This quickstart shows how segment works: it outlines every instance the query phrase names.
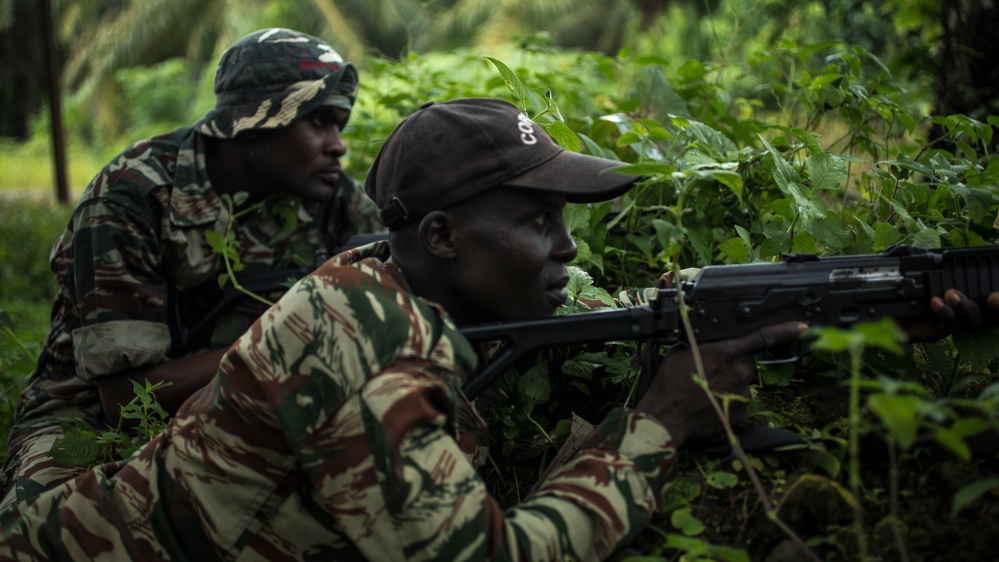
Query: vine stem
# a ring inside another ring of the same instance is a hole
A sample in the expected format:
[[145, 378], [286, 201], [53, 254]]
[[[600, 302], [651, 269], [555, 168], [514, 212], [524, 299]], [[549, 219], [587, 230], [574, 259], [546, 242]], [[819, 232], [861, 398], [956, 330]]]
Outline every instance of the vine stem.
[[[766, 517], [776, 525], [815, 562], [823, 561], [810, 549], [796, 532], [780, 519], [777, 512], [756, 471], [751, 465], [731, 425], [728, 415], [728, 402], [726, 398], [724, 406], [720, 404], [715, 393], [710, 388], [709, 382], [705, 374], [702, 358], [691, 325], [687, 308], [685, 304], [682, 291], [678, 291], [679, 309], [685, 333], [691, 334], [688, 341], [695, 361], [696, 375], [710, 402], [721, 422], [728, 441], [736, 455], [742, 464], [763, 506]], [[678, 265], [674, 262], [674, 277], [679, 280]]]
[[[227, 277], [236, 290], [261, 303], [269, 307], [275, 303], [247, 289], [240, 284], [236, 277], [232, 262], [227, 251], [223, 251], [221, 254], [226, 270]], [[226, 231], [228, 235], [234, 233], [234, 226], [237, 219], [261, 208], [271, 198], [269, 197], [238, 212], [234, 210], [234, 201], [232, 197], [223, 196], [223, 200], [226, 204], [229, 212], [229, 219], [226, 225]], [[230, 237], [226, 236], [226, 244], [230, 243]]]
[[867, 560], [867, 544], [863, 528], [863, 509], [859, 500], [860, 496], [861, 480], [859, 472], [860, 462], [859, 442], [860, 420], [860, 390], [863, 343], [857, 345], [850, 344], [849, 351], [851, 366], [849, 405], [849, 438], [848, 442], [849, 454], [849, 481], [851, 492], [857, 500], [855, 509], [854, 526], [860, 558], [860, 560]]
[[[694, 359], [696, 372], [692, 375], [705, 392], [709, 401], [719, 418], [728, 441], [745, 470], [763, 506], [767, 518], [780, 528], [793, 542], [815, 562], [823, 562], [791, 527], [781, 520], [755, 469], [751, 465], [733, 429], [728, 416], [729, 398], [723, 398], [724, 406], [720, 404], [716, 395], [711, 389], [705, 373], [702, 357], [690, 320], [688, 308], [685, 302], [685, 296], [683, 290], [678, 290], [678, 308], [685, 333], [689, 335], [688, 342]], [[679, 286], [681, 277], [679, 263], [675, 257], [671, 260], [674, 282]], [[682, 210], [684, 198], [689, 183], [678, 190], [677, 208]], [[678, 229], [683, 232], [682, 217], [681, 213], [675, 213]]]

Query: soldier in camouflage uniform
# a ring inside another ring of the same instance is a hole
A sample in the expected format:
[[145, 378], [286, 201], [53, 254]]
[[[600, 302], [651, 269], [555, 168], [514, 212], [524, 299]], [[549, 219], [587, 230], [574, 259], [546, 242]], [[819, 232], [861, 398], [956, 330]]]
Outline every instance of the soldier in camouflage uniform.
[[[426, 106], [402, 123], [384, 144], [365, 184], [391, 231], [390, 240], [342, 253], [296, 284], [229, 349], [213, 382], [185, 403], [170, 425], [130, 460], [103, 466], [0, 514], [0, 556], [25, 560], [374, 560], [603, 560], [638, 533], [658, 505], [678, 446], [719, 429], [716, 416], [688, 374], [694, 370], [690, 352], [670, 353], [636, 409], [614, 409], [591, 439], [520, 504], [503, 511], [475, 471], [485, 423], [460, 389], [483, 356], [456, 329], [461, 325], [549, 316], [566, 300], [567, 264], [577, 252], [562, 217], [564, 203], [606, 200], [628, 189], [637, 178], [607, 171], [618, 163], [560, 150], [545, 133], [510, 104], [497, 100], [459, 100]], [[707, 370], [717, 391], [747, 393], [754, 352], [795, 339], [804, 326], [790, 322], [741, 339], [701, 346]]]
[[[130, 379], [172, 382], [156, 395], [170, 411], [214, 376], [224, 349], [248, 328], [264, 307], [225, 314], [200, 334], [181, 336], [216, 295], [210, 291], [226, 268], [220, 255], [210, 248], [205, 233], [224, 235], [234, 219], [240, 260], [246, 267], [237, 277], [316, 263], [317, 254], [325, 259], [353, 233], [380, 228], [376, 209], [358, 184], [342, 173], [339, 159], [346, 151], [339, 134], [350, 113], [358, 85], [357, 70], [321, 39], [287, 29], [266, 29], [245, 36], [222, 55], [215, 78], [216, 107], [192, 126], [133, 144], [107, 165], [88, 186], [52, 252], [51, 265], [60, 287], [52, 311], [52, 326], [38, 363], [18, 405], [3, 476], [7, 488], [4, 504], [27, 499], [76, 475], [80, 469], [58, 465], [48, 454], [64, 420], [81, 419], [98, 429], [118, 419], [118, 407], [132, 399]], [[260, 203], [261, 208], [237, 219], [221, 198], [222, 194], [248, 193], [248, 205]]]

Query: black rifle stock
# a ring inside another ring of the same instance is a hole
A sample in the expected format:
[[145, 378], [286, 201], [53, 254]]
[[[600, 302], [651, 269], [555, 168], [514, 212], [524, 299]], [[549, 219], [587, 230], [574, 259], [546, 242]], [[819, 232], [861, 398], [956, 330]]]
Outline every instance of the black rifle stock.
[[925, 250], [899, 245], [874, 255], [820, 257], [809, 254], [786, 254], [780, 262], [703, 267], [694, 278], [677, 288], [663, 289], [645, 306], [597, 311], [536, 320], [463, 327], [462, 334], [472, 342], [505, 340], [506, 344], [489, 363], [467, 381], [463, 390], [469, 398], [476, 397], [521, 357], [540, 348], [622, 340], [651, 340], [668, 344], [691, 338], [683, 331], [679, 311], [679, 293], [683, 292], [683, 303], [688, 309], [693, 338], [702, 343], [746, 335], [763, 327], [787, 321], [804, 321], [813, 326], [842, 326], [889, 317], [898, 320], [936, 318], [929, 306], [930, 298], [954, 287], [987, 310], [985, 302], [990, 292], [999, 290], [999, 246], [990, 246]]

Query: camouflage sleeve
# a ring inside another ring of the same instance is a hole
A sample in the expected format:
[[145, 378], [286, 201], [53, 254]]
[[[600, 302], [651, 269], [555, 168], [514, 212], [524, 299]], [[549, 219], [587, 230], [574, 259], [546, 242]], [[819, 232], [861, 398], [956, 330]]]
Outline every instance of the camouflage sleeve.
[[433, 559], [450, 560], [603, 560], [642, 529], [660, 500], [660, 482], [673, 456], [669, 435], [659, 423], [636, 413], [617, 410], [601, 426], [589, 446], [544, 482], [532, 496], [504, 513], [488, 492], [485, 485], [454, 439], [446, 391], [438, 378], [414, 368], [395, 368], [374, 378], [341, 409], [321, 443], [332, 449], [350, 452], [333, 461], [306, 465], [317, 494], [357, 548], [371, 560]]
[[[452, 360], [468, 345], [427, 308], [415, 305], [401, 294], [381, 299], [369, 276], [344, 268], [328, 276], [312, 276], [299, 283], [234, 349], [233, 361], [250, 368], [266, 402], [239, 414], [244, 419], [273, 419], [308, 482], [311, 500], [345, 539], [333, 557], [375, 560], [527, 560], [604, 559], [642, 528], [659, 502], [662, 477], [675, 456], [668, 433], [661, 424], [635, 412], [618, 410], [608, 417], [588, 447], [542, 484], [534, 495], [505, 512], [490, 494], [460, 440], [458, 414], [471, 407], [456, 390]], [[311, 540], [296, 534], [285, 515], [303, 511], [291, 509], [274, 514], [267, 535], [285, 528], [284, 540], [305, 547]], [[247, 402], [237, 393], [224, 399], [235, 408]], [[322, 279], [335, 279], [343, 289], [323, 286]]]
[[70, 255], [63, 258], [72, 260], [73, 275], [68, 288], [75, 296], [79, 325], [72, 333], [78, 375], [85, 380], [141, 365], [158, 363], [165, 360], [170, 347], [169, 329], [166, 323], [167, 307], [167, 282], [160, 273], [159, 228], [158, 220], [144, 202], [138, 205], [122, 200], [120, 196], [96, 198], [78, 207], [74, 216], [76, 227]]

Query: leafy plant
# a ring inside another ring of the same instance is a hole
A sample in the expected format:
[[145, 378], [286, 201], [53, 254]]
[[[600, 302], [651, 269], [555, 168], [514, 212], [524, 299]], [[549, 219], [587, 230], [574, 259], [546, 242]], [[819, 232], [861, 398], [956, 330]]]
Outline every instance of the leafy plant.
[[[69, 420], [62, 423], [63, 435], [54, 441], [49, 455], [60, 464], [90, 468], [96, 465], [128, 458], [140, 448], [164, 429], [170, 418], [155, 399], [155, 391], [169, 383], [160, 382], [152, 385], [148, 380], [143, 385], [132, 379], [132, 386], [135, 397], [128, 403], [121, 407], [119, 422], [113, 430], [103, 430], [93, 427], [83, 420]], [[135, 429], [131, 433], [122, 428], [125, 420], [133, 420]]]

